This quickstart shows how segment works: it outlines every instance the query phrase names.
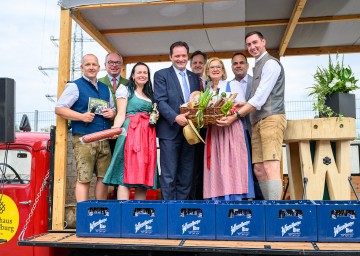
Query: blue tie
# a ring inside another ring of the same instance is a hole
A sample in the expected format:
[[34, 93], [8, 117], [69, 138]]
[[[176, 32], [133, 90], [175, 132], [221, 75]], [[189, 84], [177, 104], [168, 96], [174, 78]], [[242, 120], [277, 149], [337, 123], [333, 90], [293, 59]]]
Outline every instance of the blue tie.
[[179, 72], [182, 77], [182, 83], [185, 96], [185, 102], [189, 102], [188, 101], [190, 94], [189, 88], [185, 75], [186, 75], [185, 72], [181, 71]]

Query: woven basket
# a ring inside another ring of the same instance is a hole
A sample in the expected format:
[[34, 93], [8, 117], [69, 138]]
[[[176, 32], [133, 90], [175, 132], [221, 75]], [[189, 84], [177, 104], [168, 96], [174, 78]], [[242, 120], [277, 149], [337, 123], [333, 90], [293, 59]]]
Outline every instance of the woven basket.
[[[203, 122], [204, 126], [215, 124], [217, 120], [223, 117], [225, 115], [221, 112], [220, 107], [206, 107], [204, 111]], [[180, 107], [180, 114], [187, 113], [185, 112], [190, 112], [188, 116], [186, 117], [189, 119], [193, 122], [196, 127], [197, 125], [197, 121], [196, 114], [198, 110], [198, 108], [192, 108], [184, 107]]]

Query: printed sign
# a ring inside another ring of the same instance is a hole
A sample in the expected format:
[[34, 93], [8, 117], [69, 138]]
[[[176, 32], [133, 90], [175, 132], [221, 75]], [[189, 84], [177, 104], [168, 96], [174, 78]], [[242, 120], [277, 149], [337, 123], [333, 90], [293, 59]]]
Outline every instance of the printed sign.
[[7, 195], [1, 194], [0, 197], [0, 241], [4, 242], [8, 242], [9, 241], [13, 238], [17, 231], [19, 224], [19, 212], [17, 207], [14, 201], [9, 197]]

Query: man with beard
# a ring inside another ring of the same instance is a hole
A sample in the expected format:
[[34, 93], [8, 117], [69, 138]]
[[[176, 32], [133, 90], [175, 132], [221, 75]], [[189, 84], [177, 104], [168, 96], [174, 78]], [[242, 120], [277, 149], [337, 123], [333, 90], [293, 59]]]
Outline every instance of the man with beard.
[[285, 113], [284, 99], [285, 83], [285, 75], [283, 66], [278, 60], [268, 54], [266, 50], [266, 41], [263, 35], [259, 31], [254, 31], [248, 33], [245, 37], [246, 44], [248, 51], [255, 59], [255, 66], [253, 72], [252, 92], [250, 98], [247, 103], [240, 108], [232, 118], [242, 117], [250, 113], [250, 120], [252, 127], [252, 161], [254, 165], [254, 171], [265, 199], [278, 200], [281, 198], [282, 188], [282, 180], [280, 168], [283, 138], [287, 124]]

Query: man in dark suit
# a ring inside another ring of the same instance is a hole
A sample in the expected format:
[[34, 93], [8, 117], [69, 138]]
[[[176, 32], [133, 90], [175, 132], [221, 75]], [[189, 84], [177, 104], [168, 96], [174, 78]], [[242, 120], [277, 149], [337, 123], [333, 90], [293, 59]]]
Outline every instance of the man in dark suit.
[[187, 117], [188, 113], [180, 114], [180, 106], [188, 101], [189, 96], [191, 92], [200, 90], [198, 76], [185, 68], [188, 61], [189, 48], [186, 42], [174, 42], [170, 48], [170, 59], [173, 66], [157, 71], [154, 75], [154, 98], [158, 105], [160, 116], [157, 125], [157, 137], [159, 138], [160, 152], [160, 164], [161, 170], [160, 183], [163, 200], [187, 200], [190, 192], [193, 174], [194, 160], [194, 146], [188, 144], [183, 135], [182, 128], [188, 124]]
[[[194, 200], [203, 200], [203, 183], [204, 161], [204, 144], [200, 142], [200, 143], [196, 144], [195, 147], [194, 173], [193, 176], [192, 186], [190, 194], [189, 199]], [[200, 86], [200, 90], [203, 91], [206, 86], [206, 82], [204, 78], [204, 68], [207, 61], [207, 55], [199, 50], [193, 52], [190, 58], [190, 65], [192, 72], [198, 75]], [[201, 127], [200, 132], [201, 137], [205, 139], [206, 137], [206, 133], [207, 129]]]
[[[116, 90], [120, 85], [121, 84], [126, 85], [126, 84], [128, 80], [120, 76], [120, 73], [122, 69], [123, 61], [122, 57], [117, 53], [115, 52], [111, 52], [106, 55], [104, 64], [107, 72], [107, 75], [99, 79], [99, 81], [105, 83], [109, 88], [114, 102], [114, 106], [116, 110], [117, 109], [116, 98], [115, 94]], [[112, 154], [115, 147], [116, 141], [116, 139], [109, 139], [110, 148]]]

